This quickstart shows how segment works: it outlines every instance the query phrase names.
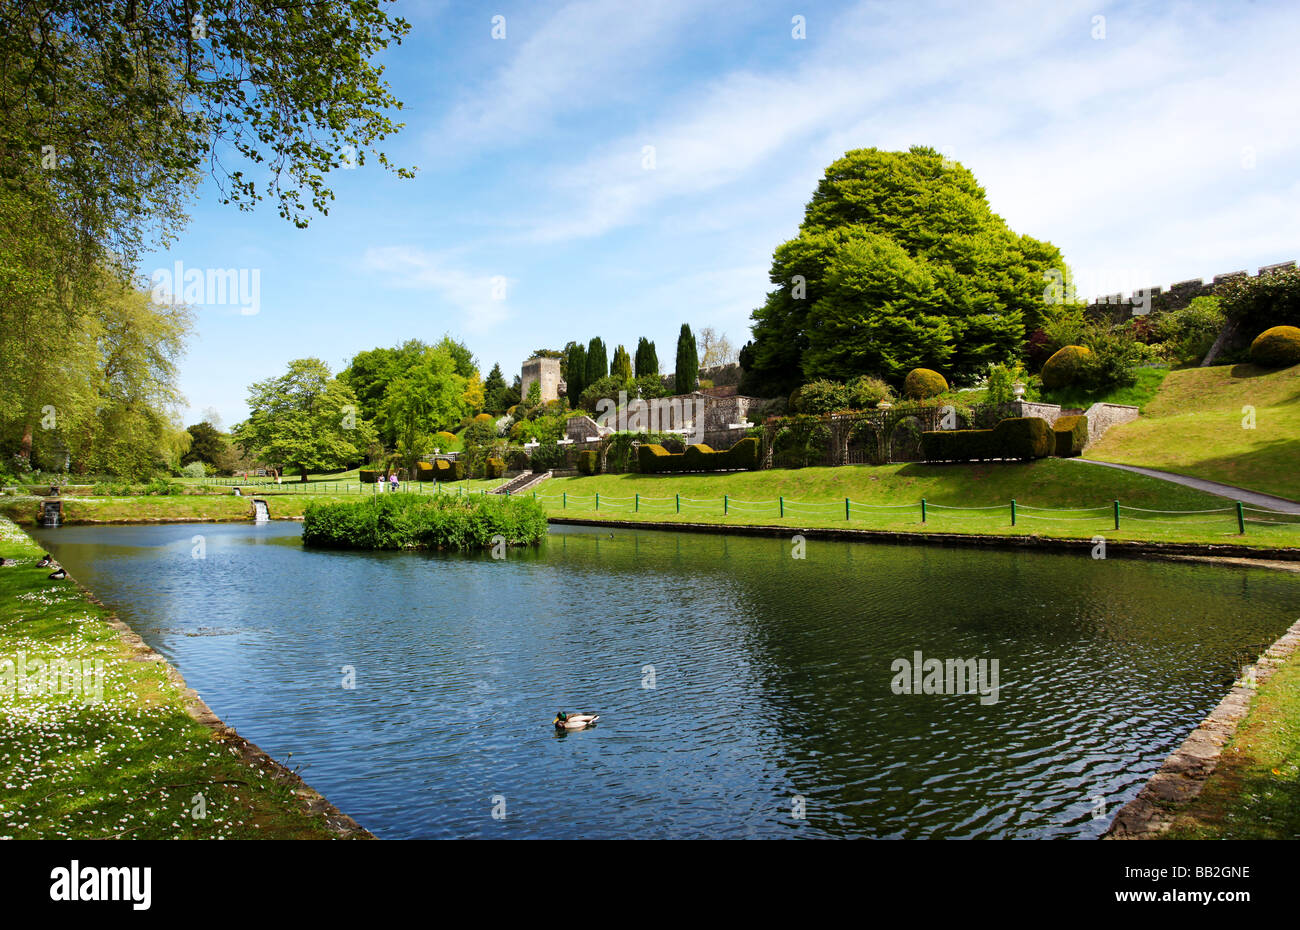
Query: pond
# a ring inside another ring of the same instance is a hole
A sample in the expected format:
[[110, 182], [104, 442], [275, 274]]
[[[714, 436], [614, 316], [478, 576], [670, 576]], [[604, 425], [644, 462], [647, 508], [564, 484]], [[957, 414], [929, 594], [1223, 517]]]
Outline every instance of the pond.
[[[34, 531], [53, 554], [175, 666], [224, 721], [290, 767], [364, 826], [383, 838], [852, 837], [1094, 837], [1252, 662], [1300, 613], [1300, 584], [1291, 574], [1209, 565], [1054, 554], [808, 541], [803, 552], [790, 540], [556, 526], [543, 546], [496, 560], [485, 554], [304, 551], [297, 523], [276, 524], [73, 527]], [[982, 689], [935, 677], [935, 694], [903, 664], [983, 659]], [[550, 724], [557, 709], [602, 715], [594, 729], [557, 735]]]

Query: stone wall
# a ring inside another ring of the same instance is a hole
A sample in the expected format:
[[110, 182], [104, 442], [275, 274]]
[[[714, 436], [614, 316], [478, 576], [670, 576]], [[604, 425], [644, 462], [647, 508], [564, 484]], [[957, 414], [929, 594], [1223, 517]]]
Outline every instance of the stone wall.
[[1096, 442], [1111, 426], [1136, 420], [1139, 415], [1139, 409], [1135, 406], [1104, 403], [1095, 403], [1086, 411], [1089, 427], [1089, 443]]
[[[1132, 295], [1114, 294], [1101, 296], [1088, 303], [1087, 313], [1099, 317], [1108, 317], [1116, 322], [1122, 322], [1136, 315], [1165, 312], [1185, 307], [1195, 298], [1201, 296], [1212, 296], [1222, 284], [1234, 278], [1250, 276], [1246, 270], [1216, 275], [1209, 284], [1200, 279], [1192, 279], [1172, 284], [1167, 290], [1158, 286], [1136, 291]], [[1261, 267], [1257, 270], [1260, 276], [1287, 269], [1296, 268], [1295, 260]]]

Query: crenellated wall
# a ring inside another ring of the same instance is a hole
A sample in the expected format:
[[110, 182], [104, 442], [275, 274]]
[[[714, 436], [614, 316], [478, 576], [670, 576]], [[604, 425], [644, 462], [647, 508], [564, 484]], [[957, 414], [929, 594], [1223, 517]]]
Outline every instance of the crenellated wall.
[[[1220, 285], [1232, 279], [1249, 276], [1245, 270], [1216, 275], [1209, 284], [1201, 279], [1192, 279], [1173, 284], [1167, 289], [1155, 286], [1126, 296], [1122, 294], [1104, 295], [1089, 302], [1087, 308], [1088, 313], [1109, 317], [1117, 323], [1136, 315], [1165, 312], [1185, 307], [1196, 297], [1213, 295]], [[1298, 262], [1293, 260], [1265, 266], [1258, 268], [1258, 276], [1295, 268]]]

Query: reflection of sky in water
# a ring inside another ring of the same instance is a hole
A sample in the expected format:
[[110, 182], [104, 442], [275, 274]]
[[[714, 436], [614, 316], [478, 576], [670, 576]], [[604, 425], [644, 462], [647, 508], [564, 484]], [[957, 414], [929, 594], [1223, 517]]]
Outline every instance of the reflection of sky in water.
[[[1010, 552], [808, 542], [806, 560], [794, 560], [785, 540], [555, 527], [546, 545], [496, 562], [485, 555], [303, 551], [297, 523], [263, 525], [67, 527], [38, 534], [66, 566], [174, 663], [223, 719], [278, 758], [292, 757], [312, 785], [374, 832], [385, 837], [852, 836], [1094, 836], [1106, 825], [1091, 818], [1093, 796], [1105, 795], [1109, 810], [1124, 802], [1225, 692], [1235, 672], [1281, 632], [1300, 610], [1300, 587], [1291, 575], [1200, 565]], [[926, 658], [997, 658], [1002, 700], [991, 706], [967, 696], [892, 694], [890, 665], [920, 650]], [[602, 713], [598, 728], [557, 737], [548, 725], [557, 709]], [[492, 795], [506, 796], [507, 820], [490, 818]], [[807, 798], [807, 821], [789, 817], [795, 794]], [[356, 690], [341, 688], [344, 665], [355, 668]], [[654, 665], [655, 689], [641, 687], [645, 665]], [[204, 536], [205, 559], [192, 558], [196, 533]]]

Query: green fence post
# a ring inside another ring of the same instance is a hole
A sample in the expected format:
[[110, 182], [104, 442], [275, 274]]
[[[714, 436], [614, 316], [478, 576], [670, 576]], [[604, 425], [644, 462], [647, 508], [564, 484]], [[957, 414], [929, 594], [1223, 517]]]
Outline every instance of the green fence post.
[[926, 499], [922, 497], [921, 502], [921, 522], [924, 524], [927, 518], [926, 507]]
[[680, 515], [680, 493], [676, 493], [676, 512]]
[[726, 494], [724, 494], [724, 515], [728, 515], [729, 511], [729, 496]]
[[599, 494], [597, 491], [595, 494], [595, 510], [598, 511], [599, 509]]
[[1011, 509], [1011, 525], [1014, 526], [1016, 525], [1016, 503], [1015, 499], [1011, 499], [1010, 507]]
[[779, 496], [779, 515], [782, 519], [784, 516], [784, 500], [783, 496]]
[[567, 509], [567, 490], [562, 495], [562, 509]]
[[1114, 529], [1119, 531], [1120, 527], [1120, 504], [1118, 499], [1113, 499], [1113, 507]]
[[635, 496], [635, 512], [639, 512], [639, 492]]
[[1239, 533], [1244, 535], [1245, 531], [1243, 505], [1241, 501], [1236, 501], [1236, 512], [1239, 529]]
[[845, 500], [845, 517], [846, 521], [850, 521], [850, 499], [846, 497]]

